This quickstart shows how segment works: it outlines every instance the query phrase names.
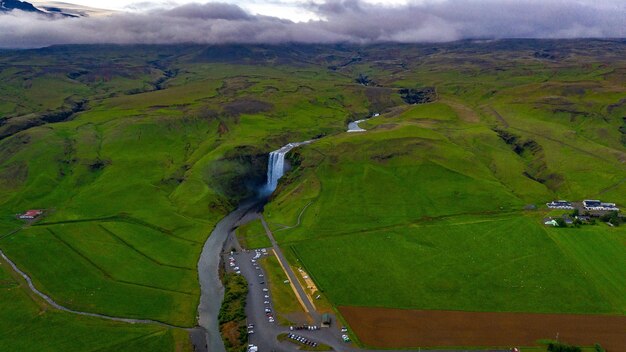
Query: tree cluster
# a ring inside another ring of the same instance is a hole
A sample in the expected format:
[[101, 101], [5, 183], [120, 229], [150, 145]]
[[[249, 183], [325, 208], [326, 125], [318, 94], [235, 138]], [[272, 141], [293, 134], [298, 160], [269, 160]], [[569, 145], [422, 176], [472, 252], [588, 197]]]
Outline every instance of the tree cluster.
[[618, 212], [616, 211], [612, 211], [608, 213], [601, 216], [600, 219], [604, 222], [610, 223], [614, 226], [619, 226], [621, 222], [621, 219]]
[[547, 352], [581, 352], [582, 350], [580, 347], [572, 345], [568, 345], [563, 343], [556, 342], [552, 342], [548, 344]]
[[246, 315], [245, 311], [246, 303], [246, 298], [248, 291], [248, 286], [244, 277], [236, 274], [228, 273], [223, 276], [223, 282], [225, 289], [224, 299], [218, 317], [220, 325], [220, 330], [224, 338], [224, 343], [228, 352], [236, 352], [245, 351], [247, 339], [246, 320]]

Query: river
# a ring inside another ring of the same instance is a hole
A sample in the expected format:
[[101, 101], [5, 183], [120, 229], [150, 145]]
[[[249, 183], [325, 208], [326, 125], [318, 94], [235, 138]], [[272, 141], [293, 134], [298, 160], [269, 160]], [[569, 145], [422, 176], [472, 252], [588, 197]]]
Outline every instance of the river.
[[205, 333], [205, 339], [193, 338], [196, 351], [225, 352], [225, 348], [220, 334], [218, 317], [224, 294], [224, 288], [219, 276], [220, 258], [228, 237], [236, 227], [250, 221], [249, 217], [253, 216], [259, 210], [276, 188], [279, 180], [284, 174], [285, 168], [285, 155], [294, 148], [313, 142], [304, 140], [304, 142], [290, 143], [270, 153], [268, 164], [267, 183], [260, 191], [259, 198], [243, 202], [239, 207], [218, 222], [204, 245], [198, 264], [198, 273], [201, 292], [198, 310], [198, 323]]

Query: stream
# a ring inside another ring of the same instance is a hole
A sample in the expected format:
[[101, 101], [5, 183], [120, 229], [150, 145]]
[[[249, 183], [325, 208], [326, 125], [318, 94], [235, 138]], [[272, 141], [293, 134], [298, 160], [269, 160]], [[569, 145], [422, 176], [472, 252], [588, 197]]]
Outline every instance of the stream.
[[255, 214], [277, 187], [279, 179], [285, 174], [285, 155], [294, 148], [311, 143], [312, 141], [290, 143], [270, 153], [268, 162], [267, 183], [259, 192], [259, 198], [245, 201], [236, 209], [223, 218], [215, 227], [205, 243], [198, 264], [198, 272], [201, 292], [198, 310], [198, 323], [205, 333], [204, 339], [193, 339], [195, 351], [225, 352], [225, 347], [220, 333], [218, 317], [224, 295], [224, 288], [219, 276], [220, 258], [228, 237], [236, 227], [249, 221], [248, 216]]
[[371, 116], [371, 117], [354, 121], [350, 122], [348, 126], [347, 132], [365, 132], [366, 130], [360, 127], [359, 124], [360, 123], [375, 117], [380, 116], [378, 115], [380, 114], [376, 113]]

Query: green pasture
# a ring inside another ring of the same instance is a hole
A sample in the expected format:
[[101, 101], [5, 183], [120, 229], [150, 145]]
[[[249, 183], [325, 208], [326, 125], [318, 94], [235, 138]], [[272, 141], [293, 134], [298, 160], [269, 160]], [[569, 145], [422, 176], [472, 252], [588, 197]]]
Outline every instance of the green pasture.
[[[199, 292], [196, 267], [200, 250], [215, 223], [253, 192], [252, 185], [264, 182], [266, 154], [289, 142], [324, 137], [291, 152], [293, 167], [280, 183], [264, 214], [289, 259], [299, 260], [333, 304], [439, 309], [625, 314], [624, 230], [599, 224], [578, 229], [543, 228], [540, 213], [521, 209], [556, 199], [598, 198], [619, 203], [626, 199], [623, 50], [621, 44], [602, 41], [526, 42], [499, 42], [491, 44], [458, 43], [420, 46], [246, 48], [166, 47], [75, 47], [36, 51], [7, 51], [0, 54], [0, 117], [25, 129], [0, 141], [0, 248], [30, 276], [38, 288], [69, 308], [118, 316], [153, 319], [181, 326], [194, 326]], [[0, 303], [0, 307], [0, 351], [10, 342], [20, 350], [31, 349], [38, 337], [49, 339], [42, 350], [78, 350], [78, 345], [93, 342], [94, 350], [185, 350], [186, 333], [153, 327], [129, 326], [69, 315], [36, 305], [0, 270]], [[89, 100], [86, 110], [63, 122], [29, 126], [25, 123], [79, 99]], [[435, 86], [440, 99], [434, 103], [406, 106], [396, 89]], [[252, 248], [270, 246], [258, 220], [237, 230], [243, 245]], [[9, 236], [4, 236], [26, 225], [14, 215], [28, 209], [46, 209], [45, 218]], [[346, 122], [369, 116], [376, 111], [382, 115], [363, 123], [366, 133], [345, 134]], [[532, 55], [548, 44], [562, 49], [557, 60], [542, 60]], [[504, 141], [496, 130], [514, 134], [527, 148], [521, 151]], [[367, 74], [376, 84], [367, 87], [354, 83], [359, 74]]]
[[620, 264], [626, 260], [623, 250], [624, 230], [600, 239], [604, 231], [598, 230], [593, 238], [585, 240], [589, 246], [602, 251], [600, 255], [580, 244], [572, 245], [579, 238], [592, 235], [586, 230], [576, 233], [577, 229], [565, 230], [561, 233], [554, 229], [545, 230], [536, 218], [519, 214], [515, 216], [467, 217], [417, 225], [364, 232], [304, 241], [289, 245], [334, 305], [345, 305], [476, 311], [624, 314], [623, 275]]
[[265, 229], [262, 224], [260, 220], [254, 220], [239, 227], [236, 232], [239, 242], [244, 248], [249, 249], [267, 248], [271, 246], [270, 240], [266, 233]]
[[146, 350], [155, 351], [191, 351], [187, 332], [181, 330], [169, 329], [152, 325], [137, 325], [108, 321], [97, 318], [79, 316], [55, 310], [48, 306], [40, 299], [31, 293], [25, 283], [9, 274], [8, 265], [2, 262], [0, 269], [0, 349], [10, 351], [24, 350], [57, 351], [94, 351], [105, 350], [128, 351]]
[[267, 275], [267, 279], [272, 297], [273, 308], [277, 316], [278, 322], [281, 324], [286, 325], [292, 323], [288, 315], [292, 314], [304, 313], [303, 309], [296, 297], [290, 284], [285, 284], [284, 281], [288, 279], [275, 256], [272, 255], [259, 260], [260, 264]]

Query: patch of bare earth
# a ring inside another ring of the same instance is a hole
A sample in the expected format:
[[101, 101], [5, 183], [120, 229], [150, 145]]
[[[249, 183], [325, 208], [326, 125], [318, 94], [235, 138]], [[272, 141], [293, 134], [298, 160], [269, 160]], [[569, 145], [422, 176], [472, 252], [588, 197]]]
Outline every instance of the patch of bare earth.
[[424, 310], [413, 310], [360, 307], [339, 307], [340, 312], [363, 343], [376, 348], [397, 348], [463, 346], [485, 346], [494, 347], [533, 346], [541, 339], [555, 339], [558, 333], [559, 341], [586, 346], [599, 343], [609, 351], [621, 351], [626, 345], [626, 316], [555, 314], [476, 312]]

